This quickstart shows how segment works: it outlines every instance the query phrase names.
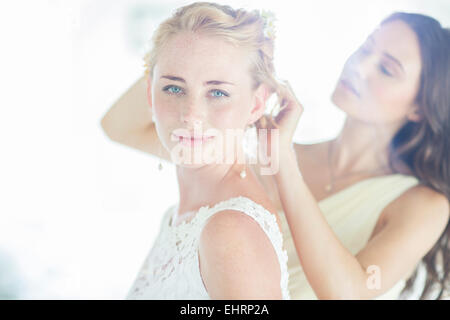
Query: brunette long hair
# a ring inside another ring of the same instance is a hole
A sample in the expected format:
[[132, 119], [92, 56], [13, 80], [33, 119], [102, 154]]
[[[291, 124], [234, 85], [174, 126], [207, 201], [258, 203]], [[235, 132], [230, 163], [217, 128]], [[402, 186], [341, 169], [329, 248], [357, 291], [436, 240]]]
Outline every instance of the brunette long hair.
[[[389, 159], [391, 168], [396, 172], [394, 162], [399, 160], [406, 164], [414, 176], [419, 179], [420, 183], [433, 189], [443, 194], [450, 200], [450, 29], [443, 28], [437, 20], [428, 16], [412, 13], [396, 12], [386, 18], [381, 24], [399, 20], [405, 22], [416, 34], [420, 47], [422, 67], [420, 78], [420, 85], [416, 99], [423, 119], [419, 122], [408, 122], [400, 128], [391, 141]], [[411, 292], [418, 274], [419, 267], [423, 266], [426, 271], [425, 285], [419, 299], [442, 299], [450, 297], [450, 279], [449, 274], [450, 264], [450, 228], [448, 222], [446, 227], [439, 239], [421, 261], [413, 274], [408, 280], [401, 294], [406, 295]]]

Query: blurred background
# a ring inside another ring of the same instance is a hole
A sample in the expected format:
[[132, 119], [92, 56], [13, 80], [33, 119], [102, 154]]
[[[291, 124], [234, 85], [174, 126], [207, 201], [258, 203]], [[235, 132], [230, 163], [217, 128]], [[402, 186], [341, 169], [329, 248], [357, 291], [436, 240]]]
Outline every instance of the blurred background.
[[[149, 47], [149, 40], [155, 27], [176, 8], [193, 1], [75, 0], [18, 0], [0, 2], [0, 37], [1, 41], [0, 78], [1, 91], [0, 98], [0, 299], [124, 299], [156, 236], [163, 213], [178, 197], [174, 167], [165, 163], [162, 171], [158, 171], [158, 159], [110, 141], [102, 132], [100, 121], [106, 111], [143, 73], [143, 56]], [[397, 10], [428, 14], [439, 20], [444, 26], [450, 27], [450, 0], [402, 0], [378, 1], [361, 0], [245, 1], [219, 1], [235, 7], [272, 10], [277, 18], [276, 27], [277, 33], [275, 63], [279, 77], [289, 80], [305, 109], [296, 134], [296, 140], [304, 144], [333, 138], [341, 128], [345, 115], [330, 103], [330, 96], [345, 61], [385, 16]]]

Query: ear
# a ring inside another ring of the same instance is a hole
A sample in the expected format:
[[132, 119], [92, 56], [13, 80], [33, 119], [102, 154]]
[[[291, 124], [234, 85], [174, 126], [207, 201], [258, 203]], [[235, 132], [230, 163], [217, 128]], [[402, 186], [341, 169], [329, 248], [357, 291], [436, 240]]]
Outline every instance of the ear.
[[410, 121], [416, 122], [420, 122], [422, 119], [422, 113], [418, 105], [416, 103], [413, 107], [413, 108], [407, 115], [407, 119]]
[[255, 123], [257, 120], [263, 116], [266, 106], [267, 99], [269, 98], [271, 92], [269, 88], [266, 84], [260, 84], [256, 90], [255, 90], [253, 102], [251, 111], [250, 112], [250, 117], [248, 123], [248, 125]]

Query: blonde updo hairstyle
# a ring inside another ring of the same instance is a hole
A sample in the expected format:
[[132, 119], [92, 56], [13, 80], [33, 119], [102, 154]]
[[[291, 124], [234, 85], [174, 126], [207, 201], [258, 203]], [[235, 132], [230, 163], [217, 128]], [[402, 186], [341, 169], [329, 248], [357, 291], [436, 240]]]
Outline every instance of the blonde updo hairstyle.
[[[206, 2], [197, 2], [177, 9], [173, 16], [162, 22], [153, 34], [150, 51], [144, 57], [146, 78], [152, 74], [159, 55], [164, 45], [171, 37], [180, 32], [187, 31], [218, 37], [240, 48], [248, 48], [252, 58], [252, 65], [250, 71], [254, 80], [254, 90], [262, 83], [267, 86], [271, 94], [276, 93], [278, 101], [277, 106], [281, 106], [288, 92], [285, 84], [276, 79], [273, 62], [274, 50], [274, 36], [272, 16], [271, 12], [248, 11], [241, 9], [235, 10], [229, 6]], [[270, 119], [273, 119], [273, 107], [270, 114]]]

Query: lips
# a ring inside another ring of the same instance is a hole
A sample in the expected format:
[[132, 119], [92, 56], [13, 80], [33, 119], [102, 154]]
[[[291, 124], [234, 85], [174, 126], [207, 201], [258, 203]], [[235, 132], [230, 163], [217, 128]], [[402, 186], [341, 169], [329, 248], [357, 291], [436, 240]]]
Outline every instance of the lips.
[[360, 96], [359, 92], [358, 92], [350, 81], [346, 79], [343, 79], [340, 81], [343, 86], [347, 89], [353, 93], [357, 96], [359, 97]]
[[172, 135], [176, 138], [175, 139], [184, 144], [190, 145], [195, 144], [199, 144], [207, 142], [213, 139], [215, 137], [213, 136], [209, 136], [203, 135], [205, 136], [184, 135], [174, 134]]
[[174, 135], [177, 137], [181, 139], [199, 140], [207, 140], [213, 138], [213, 136], [192, 136], [178, 135]]

